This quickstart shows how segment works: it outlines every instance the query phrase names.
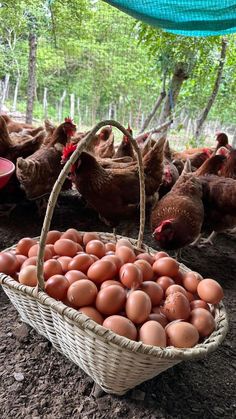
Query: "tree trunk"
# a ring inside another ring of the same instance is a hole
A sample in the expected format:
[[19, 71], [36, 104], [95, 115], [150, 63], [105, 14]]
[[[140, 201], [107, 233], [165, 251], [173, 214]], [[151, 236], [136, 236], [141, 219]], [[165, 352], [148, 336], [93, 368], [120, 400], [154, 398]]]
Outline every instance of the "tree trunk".
[[154, 116], [162, 103], [166, 95], [166, 92], [164, 91], [162, 91], [158, 97], [151, 112], [148, 114], [146, 118], [142, 124], [141, 131], [140, 129], [139, 134], [143, 133], [147, 128], [151, 121]]
[[47, 99], [47, 92], [48, 90], [45, 86], [44, 90], [43, 101], [43, 105], [44, 119], [47, 119], [47, 108], [48, 104]]
[[183, 63], [180, 63], [176, 65], [170, 84], [168, 95], [166, 97], [161, 114], [159, 120], [159, 124], [161, 124], [165, 122], [167, 118], [170, 118], [173, 108], [175, 105], [183, 83], [189, 76], [189, 70], [187, 69], [187, 65]]
[[70, 93], [70, 116], [73, 120], [74, 117], [75, 111], [75, 96], [73, 92], [71, 95]]
[[232, 146], [235, 150], [236, 148], [236, 129], [235, 129], [232, 142]]
[[18, 76], [16, 82], [14, 93], [14, 97], [13, 102], [12, 110], [14, 113], [17, 109], [17, 103], [18, 95], [20, 80], [20, 76]]
[[8, 74], [6, 74], [3, 85], [2, 86], [2, 92], [0, 100], [0, 113], [1, 111], [2, 105], [4, 104], [6, 97], [9, 83], [10, 75]]
[[77, 101], [77, 107], [78, 121], [78, 127], [79, 127], [81, 126], [81, 122], [82, 118], [81, 118], [80, 103], [80, 99], [78, 96]]
[[200, 137], [202, 130], [203, 125], [210, 111], [212, 106], [215, 101], [220, 85], [222, 77], [225, 60], [226, 56], [227, 46], [227, 42], [223, 37], [222, 42], [221, 51], [217, 74], [214, 86], [211, 95], [205, 108], [197, 122], [197, 125], [195, 133], [195, 138], [197, 139]]
[[60, 124], [62, 121], [63, 105], [66, 95], [66, 91], [65, 89], [59, 101], [58, 114], [58, 120]]
[[35, 33], [30, 33], [29, 36], [29, 54], [28, 75], [27, 97], [26, 122], [27, 123], [31, 124], [32, 123], [33, 115], [33, 110], [35, 94], [36, 74], [36, 63], [37, 41], [37, 37]]

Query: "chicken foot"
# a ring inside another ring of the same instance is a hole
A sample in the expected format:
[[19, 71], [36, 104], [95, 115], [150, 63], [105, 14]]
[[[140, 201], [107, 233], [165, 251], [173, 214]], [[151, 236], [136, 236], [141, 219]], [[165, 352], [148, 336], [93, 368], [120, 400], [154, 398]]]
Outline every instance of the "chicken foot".
[[201, 238], [198, 245], [199, 248], [204, 247], [207, 245], [213, 245], [213, 240], [216, 236], [218, 234], [214, 231], [206, 238]]

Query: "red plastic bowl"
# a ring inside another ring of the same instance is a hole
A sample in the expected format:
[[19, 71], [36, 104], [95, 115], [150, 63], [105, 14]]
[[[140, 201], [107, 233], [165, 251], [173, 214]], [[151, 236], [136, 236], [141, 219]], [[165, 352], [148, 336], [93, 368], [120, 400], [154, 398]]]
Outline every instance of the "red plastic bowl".
[[15, 170], [15, 166], [10, 160], [3, 158], [0, 157], [0, 189], [4, 187], [10, 179]]

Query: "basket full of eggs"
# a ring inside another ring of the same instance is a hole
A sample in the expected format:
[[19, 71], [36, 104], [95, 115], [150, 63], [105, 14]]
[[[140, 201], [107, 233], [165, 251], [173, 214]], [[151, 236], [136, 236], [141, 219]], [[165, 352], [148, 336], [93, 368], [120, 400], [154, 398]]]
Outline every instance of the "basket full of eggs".
[[[207, 356], [221, 344], [227, 332], [227, 315], [222, 301], [223, 291], [220, 285], [212, 279], [203, 279], [200, 274], [193, 272], [163, 252], [158, 252], [142, 243], [145, 220], [145, 202], [144, 179], [141, 154], [130, 133], [115, 121], [104, 121], [96, 125], [79, 144], [62, 170], [50, 196], [40, 238], [23, 238], [14, 246], [0, 253], [0, 281], [5, 292], [18, 311], [23, 321], [29, 324], [39, 333], [49, 339], [55, 348], [84, 370], [105, 392], [121, 395], [130, 389], [184, 360], [192, 360]], [[98, 129], [107, 124], [115, 126], [128, 136], [136, 152], [139, 165], [140, 185], [140, 228], [138, 240], [119, 236], [109, 233], [92, 233], [80, 232], [72, 228], [64, 232], [49, 230], [54, 208], [63, 183], [70, 169], [82, 151], [91, 141]]]

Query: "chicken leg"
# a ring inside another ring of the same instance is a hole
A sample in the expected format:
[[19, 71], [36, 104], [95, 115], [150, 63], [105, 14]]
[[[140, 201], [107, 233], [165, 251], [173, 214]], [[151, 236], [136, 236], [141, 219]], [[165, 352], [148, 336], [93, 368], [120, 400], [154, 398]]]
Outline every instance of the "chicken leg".
[[216, 236], [218, 234], [214, 231], [206, 238], [201, 238], [198, 245], [199, 248], [204, 247], [209, 244], [209, 245], [213, 245], [213, 240]]

